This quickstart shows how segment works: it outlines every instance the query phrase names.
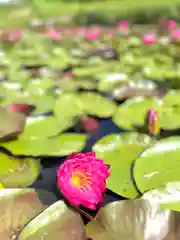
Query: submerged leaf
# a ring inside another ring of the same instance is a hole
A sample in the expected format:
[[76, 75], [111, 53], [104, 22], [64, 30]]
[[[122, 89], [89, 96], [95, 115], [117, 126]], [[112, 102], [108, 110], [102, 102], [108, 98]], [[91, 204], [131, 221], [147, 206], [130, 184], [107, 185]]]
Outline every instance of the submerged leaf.
[[85, 234], [84, 225], [82, 220], [79, 214], [67, 207], [63, 201], [58, 201], [52, 205], [43, 212], [41, 213], [28, 224], [20, 233], [18, 237], [19, 240], [33, 240], [37, 239], [50, 240], [60, 240], [58, 239], [67, 240], [71, 240], [69, 239], [78, 240], [85, 240]]
[[123, 201], [111, 203], [101, 209], [98, 215], [95, 220], [91, 221], [86, 227], [88, 236], [92, 237], [92, 239], [99, 240], [117, 240], [121, 239], [126, 240], [151, 240], [165, 240], [178, 239], [180, 232], [179, 222], [180, 220], [180, 215], [178, 212], [174, 212], [167, 210], [161, 210], [158, 204], [152, 203], [146, 200], [127, 200]]

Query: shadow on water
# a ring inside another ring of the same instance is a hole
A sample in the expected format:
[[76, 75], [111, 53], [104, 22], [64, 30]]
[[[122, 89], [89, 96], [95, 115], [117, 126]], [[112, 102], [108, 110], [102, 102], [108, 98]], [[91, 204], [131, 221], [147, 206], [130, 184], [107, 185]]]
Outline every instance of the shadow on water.
[[[66, 158], [56, 157], [47, 157], [42, 159], [42, 164], [43, 166], [40, 178], [31, 186], [37, 189], [44, 189], [48, 191], [53, 192], [58, 198], [59, 199], [63, 199], [62, 195], [58, 190], [56, 184], [56, 173], [59, 166], [65, 159]], [[111, 133], [123, 133], [124, 131], [116, 126], [112, 121], [111, 119], [102, 119], [104, 120], [100, 120], [99, 128], [97, 129], [96, 133], [89, 135], [86, 146], [83, 152], [87, 152], [92, 150], [92, 146], [100, 139], [105, 136]], [[107, 190], [104, 197], [103, 205], [107, 204], [107, 203], [115, 201], [124, 199], [123, 197], [119, 196], [111, 191]]]

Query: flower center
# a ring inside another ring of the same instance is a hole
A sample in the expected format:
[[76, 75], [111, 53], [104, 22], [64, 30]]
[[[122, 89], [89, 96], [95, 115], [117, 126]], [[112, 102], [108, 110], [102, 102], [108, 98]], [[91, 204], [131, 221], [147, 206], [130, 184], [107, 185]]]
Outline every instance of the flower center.
[[73, 172], [72, 175], [71, 180], [71, 184], [75, 187], [83, 190], [87, 190], [88, 189], [90, 184], [91, 184], [91, 178], [88, 173], [84, 172]]

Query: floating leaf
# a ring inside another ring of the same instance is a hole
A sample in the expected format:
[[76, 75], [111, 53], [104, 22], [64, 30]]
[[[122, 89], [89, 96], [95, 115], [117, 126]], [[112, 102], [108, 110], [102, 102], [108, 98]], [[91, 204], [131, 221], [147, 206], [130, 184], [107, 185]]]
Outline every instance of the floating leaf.
[[149, 108], [159, 109], [162, 104], [162, 101], [155, 98], [149, 98], [145, 99], [140, 97], [130, 100], [129, 100], [119, 106], [113, 118], [114, 123], [118, 125], [119, 127], [131, 130], [137, 130], [136, 127], [137, 126], [143, 126], [146, 114]]
[[150, 148], [148, 149], [136, 160], [134, 168], [134, 178], [138, 188], [142, 193], [146, 191], [151, 189], [156, 188], [171, 181], [180, 181], [179, 169], [180, 165], [180, 137], [171, 137], [160, 141]]
[[2, 189], [0, 192], [0, 214], [1, 218], [0, 227], [0, 238], [5, 240], [6, 239], [16, 239], [17, 236], [20, 230], [32, 219], [43, 210], [51, 204], [56, 201], [56, 197], [51, 193], [47, 192], [43, 190], [37, 190], [31, 189], [25, 188], [27, 189]]
[[2, 162], [0, 170], [0, 182], [4, 185], [2, 186], [10, 188], [19, 187], [26, 187], [31, 185], [38, 177], [40, 173], [40, 163], [37, 161], [31, 158], [27, 158], [21, 159], [13, 157], [8, 156], [8, 155], [1, 153], [0, 156]]
[[93, 239], [100, 240], [117, 240], [121, 239], [146, 240], [154, 239], [158, 240], [167, 239], [165, 240], [178, 239], [180, 232], [179, 221], [180, 217], [180, 213], [167, 210], [162, 210], [157, 203], [151, 203], [146, 200], [125, 200], [127, 201], [122, 201], [111, 203], [102, 208], [101, 209], [95, 220], [91, 221], [86, 228], [88, 236]]
[[39, 116], [41, 117], [30, 117], [28, 118], [23, 132], [20, 137], [21, 139], [40, 138], [45, 138], [50, 137], [56, 135], [62, 131], [61, 127], [57, 120], [54, 116], [47, 116], [49, 117], [43, 116]]
[[80, 215], [69, 208], [66, 205], [63, 201], [58, 201], [41, 213], [28, 224], [25, 227], [20, 233], [18, 237], [19, 240], [32, 240], [36, 239], [57, 240], [61, 239], [66, 240], [72, 239], [77, 240], [84, 240], [86, 239], [85, 234], [84, 225]]
[[83, 134], [70, 133], [66, 133], [59, 136], [53, 138], [47, 139], [31, 138], [33, 139], [21, 139], [5, 143], [2, 143], [1, 146], [2, 146], [10, 151], [14, 154], [16, 155], [33, 156], [66, 156], [71, 154], [74, 152], [78, 152], [82, 150], [85, 146], [86, 145], [87, 135]]
[[156, 189], [151, 190], [145, 193], [142, 198], [145, 199], [149, 200], [150, 202], [154, 202], [152, 201], [159, 203], [167, 208], [177, 211], [180, 211], [180, 182], [173, 181], [175, 182], [170, 182], [166, 184], [164, 184], [164, 186], [159, 187]]
[[114, 113], [116, 109], [116, 103], [96, 93], [90, 92], [79, 93], [79, 99], [81, 100], [83, 109], [85, 113], [91, 115], [103, 118], [107, 118], [112, 116]]
[[1, 121], [0, 128], [0, 136], [1, 140], [3, 138], [14, 137], [16, 136], [23, 131], [26, 118], [25, 115], [24, 115], [10, 111], [1, 107], [0, 108], [0, 123]]
[[120, 135], [118, 134], [111, 134], [99, 140], [93, 147], [93, 151], [95, 151], [98, 157], [104, 159], [105, 163], [109, 164], [111, 166], [110, 171], [111, 171], [111, 175], [107, 182], [107, 187], [118, 194], [125, 197], [129, 198], [133, 198], [137, 196], [137, 192], [133, 184], [131, 176], [131, 166], [133, 162], [145, 149], [151, 142], [151, 138], [146, 135], [140, 135], [136, 133], [125, 133]]

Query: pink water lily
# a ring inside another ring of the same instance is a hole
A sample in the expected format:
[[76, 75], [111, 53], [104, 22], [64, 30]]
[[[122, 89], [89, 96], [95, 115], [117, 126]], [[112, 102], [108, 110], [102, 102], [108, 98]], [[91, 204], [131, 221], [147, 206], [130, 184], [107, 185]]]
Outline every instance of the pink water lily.
[[142, 36], [142, 40], [145, 45], [149, 45], [154, 44], [158, 41], [157, 40], [156, 34], [145, 34]]
[[177, 22], [173, 20], [169, 20], [167, 24], [168, 25], [168, 29], [171, 30], [173, 30], [177, 28]]
[[60, 40], [60, 33], [56, 30], [53, 28], [49, 28], [46, 33], [46, 35], [50, 37], [52, 40], [56, 41]]
[[109, 165], [106, 165], [102, 159], [97, 158], [94, 152], [84, 153], [75, 153], [70, 156], [59, 168], [57, 172], [57, 182], [60, 189], [63, 194], [66, 198], [72, 205], [79, 206], [81, 205], [85, 207], [93, 210], [97, 210], [97, 206], [103, 199], [103, 194], [106, 190], [106, 185], [105, 181], [107, 180], [110, 175], [109, 169]]
[[180, 39], [180, 28], [177, 29], [177, 30], [173, 32], [171, 36], [172, 38], [172, 40], [177, 41], [179, 41]]
[[119, 29], [122, 30], [129, 30], [129, 22], [127, 21], [121, 21], [118, 25]]
[[158, 134], [160, 130], [159, 120], [158, 115], [156, 110], [152, 108], [150, 108], [147, 113], [146, 118], [148, 129], [150, 135], [154, 136], [158, 135]]

